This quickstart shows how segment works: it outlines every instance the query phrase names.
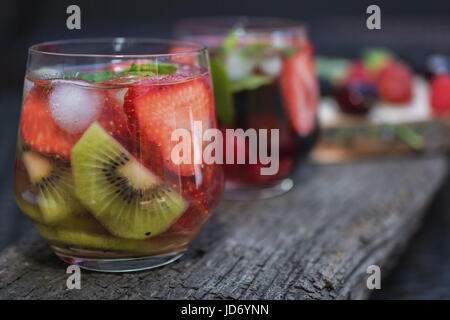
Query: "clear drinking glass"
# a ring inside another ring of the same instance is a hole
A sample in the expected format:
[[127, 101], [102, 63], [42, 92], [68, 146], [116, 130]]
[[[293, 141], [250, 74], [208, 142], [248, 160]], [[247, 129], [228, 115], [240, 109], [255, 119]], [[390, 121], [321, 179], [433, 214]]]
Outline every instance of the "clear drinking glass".
[[[14, 193], [19, 207], [62, 260], [88, 269], [115, 272], [147, 269], [166, 264], [180, 257], [219, 202], [223, 188], [223, 174], [220, 165], [188, 162], [179, 164], [171, 155], [171, 151], [177, 142], [171, 140], [171, 133], [178, 128], [192, 134], [192, 125], [196, 120], [206, 129], [216, 127], [214, 101], [207, 50], [200, 45], [182, 42], [146, 39], [114, 38], [60, 41], [38, 44], [30, 47], [25, 83], [15, 164]], [[193, 153], [202, 152], [203, 145], [192, 144]]]
[[[319, 93], [313, 57], [313, 49], [304, 26], [296, 21], [272, 18], [227, 17], [212, 17], [210, 18], [193, 18], [180, 21], [175, 28], [175, 35], [178, 39], [198, 42], [207, 46], [210, 51], [211, 70], [213, 77], [218, 123], [224, 133], [226, 128], [259, 129], [279, 129], [279, 168], [277, 173], [272, 175], [261, 175], [261, 168], [267, 166], [259, 161], [255, 163], [248, 163], [249, 148], [248, 139], [240, 137], [234, 139], [236, 154], [242, 148], [247, 160], [247, 164], [225, 164], [225, 199], [252, 199], [272, 197], [286, 192], [292, 188], [293, 182], [290, 178], [300, 159], [307, 155], [317, 140], [318, 130], [316, 115]], [[269, 136], [268, 150], [271, 150], [271, 140]]]

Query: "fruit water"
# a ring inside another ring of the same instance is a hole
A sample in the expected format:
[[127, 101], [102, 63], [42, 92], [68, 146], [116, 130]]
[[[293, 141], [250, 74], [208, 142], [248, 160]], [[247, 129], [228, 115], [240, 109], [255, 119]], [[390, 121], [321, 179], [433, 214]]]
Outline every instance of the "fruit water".
[[[257, 190], [267, 190], [266, 194], [270, 196], [277, 195], [275, 189], [283, 180], [291, 175], [298, 161], [309, 153], [317, 140], [318, 130], [316, 113], [319, 95], [314, 63], [312, 45], [308, 40], [304, 28], [295, 22], [275, 19], [255, 18], [232, 18], [218, 19], [200, 18], [181, 21], [176, 28], [177, 36], [181, 39], [202, 43], [209, 47], [211, 68], [213, 79], [218, 123], [222, 130], [229, 128], [256, 129], [279, 129], [279, 171], [273, 175], [261, 175], [261, 168], [266, 166], [259, 161], [255, 164], [225, 164], [226, 191], [225, 196], [229, 198], [257, 198], [266, 197], [261, 193], [253, 194]], [[249, 147], [247, 138], [236, 137], [234, 141], [236, 151], [243, 149], [248, 160]]]
[[54, 72], [50, 67], [43, 72], [34, 72], [26, 76], [15, 164], [14, 191], [17, 203], [43, 237], [47, 240], [58, 255], [88, 258], [128, 258], [161, 255], [184, 251], [220, 200], [223, 186], [222, 168], [214, 164], [175, 164], [170, 155], [175, 142], [171, 142], [172, 131], [179, 128], [191, 130], [191, 120], [200, 121], [205, 129], [216, 127], [213, 93], [208, 70], [195, 70], [178, 62], [157, 64], [151, 61], [133, 61], [97, 66], [84, 66], [83, 72], [75, 71]]

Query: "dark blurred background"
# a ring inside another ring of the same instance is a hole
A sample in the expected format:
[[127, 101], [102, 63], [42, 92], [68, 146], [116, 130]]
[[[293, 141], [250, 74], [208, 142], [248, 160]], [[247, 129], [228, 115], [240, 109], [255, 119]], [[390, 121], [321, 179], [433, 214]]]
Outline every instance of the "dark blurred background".
[[[287, 17], [302, 20], [310, 26], [310, 35], [319, 53], [356, 55], [361, 46], [376, 44], [392, 46], [409, 60], [415, 60], [420, 68], [420, 58], [431, 51], [448, 50], [450, 33], [450, 0], [376, 1], [356, 0], [340, 1], [324, 0], [304, 1], [282, 0], [230, 0], [224, 1], [202, 0], [192, 1], [174, 0], [154, 1], [120, 0], [30, 1], [2, 0], [2, 9], [0, 13], [0, 36], [3, 48], [0, 63], [1, 70], [9, 76], [0, 78], [1, 88], [15, 89], [21, 84], [25, 66], [27, 48], [34, 43], [51, 40], [84, 37], [125, 36], [134, 36], [166, 38], [171, 36], [173, 23], [181, 18], [197, 16], [241, 15]], [[370, 31], [364, 26], [367, 17], [366, 9], [369, 4], [379, 4], [382, 12], [382, 29], [378, 31]], [[71, 3], [80, 6], [82, 14], [82, 30], [67, 30], [66, 25], [66, 9]]]
[[[1, 75], [0, 80], [0, 182], [0, 252], [8, 245], [25, 234], [33, 232], [30, 225], [17, 209], [12, 194], [13, 159], [21, 99], [21, 93], [27, 58], [27, 48], [31, 45], [43, 41], [72, 38], [120, 36], [171, 38], [173, 23], [182, 18], [200, 16], [239, 15], [285, 17], [301, 20], [309, 25], [309, 33], [317, 53], [355, 57], [364, 46], [375, 45], [387, 46], [413, 65], [416, 70], [422, 71], [426, 55], [433, 53], [450, 53], [450, 0], [375, 1], [357, 0], [342, 1], [324, 0], [305, 1], [293, 0], [238, 0], [216, 1], [210, 0], [188, 1], [184, 0], [144, 1], [130, 0], [32, 1], [2, 0], [0, 14], [0, 38], [2, 45], [0, 64]], [[447, 195], [450, 191], [450, 183], [447, 182], [430, 207], [424, 226], [417, 235], [395, 271], [376, 298], [450, 298], [450, 272], [445, 272], [450, 263], [450, 220], [446, 211], [450, 206]], [[366, 7], [374, 3], [381, 7], [382, 30], [367, 30], [366, 25]], [[66, 25], [66, 9], [71, 3], [81, 7], [81, 30], [67, 30]]]

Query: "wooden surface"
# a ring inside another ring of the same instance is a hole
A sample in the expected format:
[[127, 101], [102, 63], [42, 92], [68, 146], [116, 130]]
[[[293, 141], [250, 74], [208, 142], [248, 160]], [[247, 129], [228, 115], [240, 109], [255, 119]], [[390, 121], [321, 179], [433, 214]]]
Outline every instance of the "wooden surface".
[[0, 298], [41, 299], [56, 298], [113, 299], [173, 298], [226, 299], [332, 299], [365, 298], [369, 293], [365, 286], [367, 265], [376, 264], [386, 273], [421, 219], [423, 210], [446, 174], [447, 164], [444, 158], [413, 159], [326, 166], [305, 165], [296, 177], [298, 181], [296, 188], [284, 196], [269, 200], [246, 202], [223, 202], [184, 256], [177, 263], [155, 270], [131, 274], [105, 274], [82, 271], [82, 290], [66, 290], [66, 265], [57, 259], [43, 241], [36, 236], [24, 240], [6, 249], [0, 257]]
[[425, 218], [420, 228], [413, 238], [408, 244], [406, 251], [400, 257], [399, 262], [390, 276], [383, 280], [382, 290], [378, 290], [371, 295], [372, 299], [450, 299], [450, 213], [450, 176], [447, 172], [444, 183], [431, 201], [431, 205], [427, 208]]

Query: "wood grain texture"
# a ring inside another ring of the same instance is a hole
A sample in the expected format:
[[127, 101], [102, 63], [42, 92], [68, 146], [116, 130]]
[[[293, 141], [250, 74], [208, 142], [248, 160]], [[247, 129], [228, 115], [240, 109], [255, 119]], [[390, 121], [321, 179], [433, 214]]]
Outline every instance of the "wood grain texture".
[[369, 293], [365, 288], [367, 265], [379, 264], [383, 272], [388, 270], [421, 220], [425, 207], [446, 174], [447, 164], [444, 158], [416, 158], [409, 159], [322, 166], [307, 164], [296, 175], [297, 187], [284, 196], [268, 200], [245, 202], [223, 202], [181, 260], [160, 269], [132, 274], [105, 274], [82, 271], [82, 290], [66, 290], [66, 265], [57, 259], [43, 241], [36, 236], [32, 236], [6, 249], [0, 257], [0, 299], [208, 299], [345, 299], [366, 298]]
[[450, 176], [448, 173], [443, 184], [433, 199], [431, 204], [426, 211], [426, 216], [419, 230], [414, 236], [408, 244], [407, 248], [400, 258], [398, 263], [389, 277], [383, 279], [382, 286], [382, 290], [376, 290], [371, 297], [373, 299], [441, 299], [450, 300], [450, 274], [449, 270], [450, 262], [450, 217], [449, 213], [450, 207]]

